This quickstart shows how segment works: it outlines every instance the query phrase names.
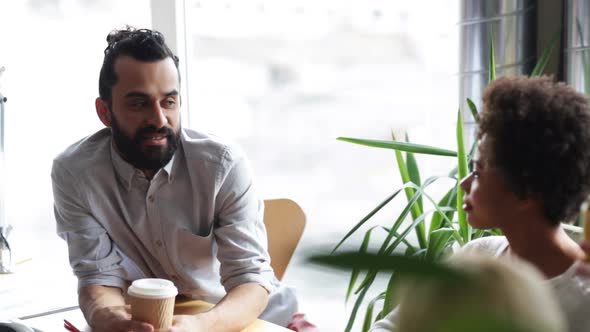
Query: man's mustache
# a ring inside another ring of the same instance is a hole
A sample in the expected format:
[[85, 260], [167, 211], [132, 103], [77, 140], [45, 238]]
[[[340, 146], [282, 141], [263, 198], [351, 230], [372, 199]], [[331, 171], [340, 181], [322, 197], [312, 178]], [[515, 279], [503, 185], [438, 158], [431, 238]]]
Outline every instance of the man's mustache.
[[172, 129], [171, 129], [167, 127], [156, 128], [155, 126], [149, 126], [138, 129], [136, 132], [135, 138], [138, 139], [142, 137], [143, 136], [151, 134], [163, 134], [167, 136], [171, 137], [175, 135]]

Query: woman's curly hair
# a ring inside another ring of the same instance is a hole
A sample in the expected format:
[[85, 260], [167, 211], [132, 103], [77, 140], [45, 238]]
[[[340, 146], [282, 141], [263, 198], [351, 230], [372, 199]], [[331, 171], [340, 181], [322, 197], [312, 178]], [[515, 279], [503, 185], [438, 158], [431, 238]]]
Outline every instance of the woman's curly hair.
[[518, 77], [503, 77], [496, 80], [487, 87], [483, 95], [484, 110], [480, 113], [478, 138], [485, 136], [491, 143], [491, 161], [506, 177], [513, 191], [520, 197], [533, 197], [540, 202], [545, 217], [554, 224], [572, 219], [576, 215], [581, 204], [590, 192], [590, 110], [587, 98], [564, 83], [555, 83], [551, 77]]

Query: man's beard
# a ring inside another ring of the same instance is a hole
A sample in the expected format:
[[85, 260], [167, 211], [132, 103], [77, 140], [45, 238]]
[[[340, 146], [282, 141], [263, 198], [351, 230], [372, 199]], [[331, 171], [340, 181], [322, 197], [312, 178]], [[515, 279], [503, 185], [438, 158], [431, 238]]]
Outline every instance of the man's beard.
[[[111, 111], [111, 129], [114, 141], [118, 150], [124, 159], [136, 168], [142, 170], [150, 170], [154, 171], [158, 170], [164, 166], [170, 161], [178, 147], [180, 139], [180, 130], [176, 133], [171, 129], [167, 127], [157, 128], [154, 126], [149, 126], [140, 128], [136, 131], [134, 136], [130, 137], [125, 134], [119, 125], [113, 113]], [[166, 134], [167, 144], [164, 146], [148, 146], [142, 147], [142, 142], [145, 135], [150, 134], [157, 134]]]

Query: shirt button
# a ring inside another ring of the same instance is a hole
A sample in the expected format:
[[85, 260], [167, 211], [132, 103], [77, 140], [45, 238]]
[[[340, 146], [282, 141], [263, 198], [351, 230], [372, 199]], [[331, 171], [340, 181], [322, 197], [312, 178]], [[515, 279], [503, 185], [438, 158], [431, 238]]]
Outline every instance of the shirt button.
[[157, 240], [156, 243], [158, 246], [162, 246], [163, 244], [164, 243], [160, 240]]
[[152, 202], [154, 201], [154, 199], [153, 195], [150, 195], [148, 198], [149, 201]]

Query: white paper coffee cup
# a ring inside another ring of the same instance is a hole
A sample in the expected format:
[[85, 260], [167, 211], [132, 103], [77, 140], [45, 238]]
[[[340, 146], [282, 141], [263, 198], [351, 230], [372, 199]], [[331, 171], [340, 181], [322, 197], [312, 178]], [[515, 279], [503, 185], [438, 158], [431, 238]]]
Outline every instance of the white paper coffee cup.
[[147, 278], [134, 281], [127, 291], [131, 307], [132, 319], [148, 323], [154, 326], [155, 329], [167, 328], [172, 325], [175, 298], [178, 293], [177, 289], [171, 281], [165, 279]]

